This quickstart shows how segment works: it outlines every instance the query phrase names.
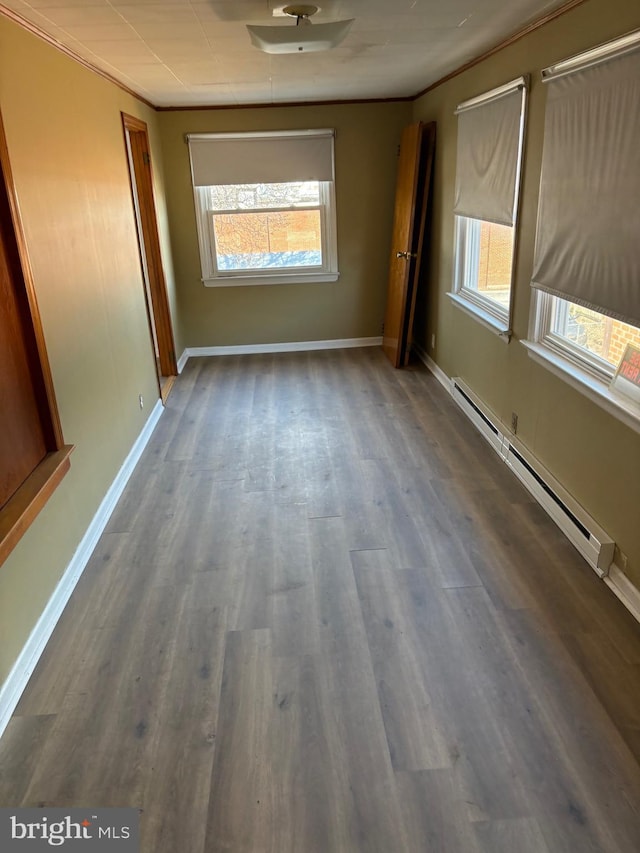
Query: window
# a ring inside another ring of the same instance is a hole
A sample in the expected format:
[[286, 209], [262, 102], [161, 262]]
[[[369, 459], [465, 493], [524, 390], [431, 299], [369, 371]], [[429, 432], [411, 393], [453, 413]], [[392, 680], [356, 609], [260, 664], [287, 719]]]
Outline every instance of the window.
[[188, 136], [195, 199], [203, 282], [209, 286], [220, 286], [338, 280], [337, 260], [333, 152], [333, 130], [253, 134], [193, 134]]
[[640, 130], [640, 32], [633, 33], [544, 70], [543, 78], [548, 84], [536, 243], [532, 281], [533, 307], [529, 341], [524, 342], [532, 355], [633, 427], [640, 430], [640, 404], [609, 388], [627, 344], [640, 347], [640, 251], [638, 247], [640, 216], [637, 200], [640, 193], [640, 156], [637, 141]]
[[621, 360], [628, 343], [640, 348], [640, 328], [631, 325], [575, 303], [558, 298], [551, 297], [550, 307], [551, 313], [548, 337], [549, 343], [555, 342], [557, 347], [590, 366], [595, 373], [599, 373], [610, 380]]
[[458, 289], [465, 297], [501, 317], [507, 317], [509, 309], [513, 260], [514, 236], [514, 227], [466, 217], [456, 217], [457, 229], [456, 241], [457, 245], [457, 257], [460, 263]]
[[456, 304], [508, 339], [510, 332], [511, 294], [515, 249], [515, 238], [523, 144], [527, 81], [522, 77], [457, 106], [458, 141], [454, 214], [455, 218], [455, 259], [452, 297]]

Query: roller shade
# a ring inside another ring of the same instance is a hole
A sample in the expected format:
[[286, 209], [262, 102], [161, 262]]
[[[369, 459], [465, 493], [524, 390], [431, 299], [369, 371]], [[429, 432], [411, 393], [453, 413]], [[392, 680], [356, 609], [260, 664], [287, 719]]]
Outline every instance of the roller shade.
[[187, 137], [194, 186], [205, 186], [231, 184], [274, 183], [313, 180], [332, 181], [334, 177], [333, 160], [334, 130], [320, 130], [307, 132], [274, 134], [192, 134]]
[[539, 205], [532, 285], [552, 294], [575, 302], [634, 325], [640, 323], [640, 52], [636, 50], [549, 78], [545, 123]]
[[504, 225], [513, 225], [517, 206], [517, 188], [522, 144], [524, 79], [520, 78], [485, 95], [459, 105], [456, 111], [458, 118], [458, 136], [454, 214], [484, 220]]

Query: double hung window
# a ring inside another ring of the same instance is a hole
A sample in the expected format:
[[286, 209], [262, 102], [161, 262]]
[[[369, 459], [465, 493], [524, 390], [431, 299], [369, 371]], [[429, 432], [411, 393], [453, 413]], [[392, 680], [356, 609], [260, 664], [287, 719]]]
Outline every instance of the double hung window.
[[455, 218], [455, 259], [452, 297], [456, 303], [495, 330], [508, 336], [510, 330], [511, 298], [517, 213], [523, 147], [527, 81], [519, 78], [457, 106], [458, 138], [454, 214]]
[[208, 286], [316, 281], [334, 281], [338, 278], [336, 238], [333, 131], [329, 130], [229, 134], [192, 134], [188, 136], [203, 280]]
[[640, 32], [633, 33], [543, 70], [543, 80], [548, 83], [539, 205], [532, 284], [534, 293], [530, 341], [526, 343], [531, 353], [634, 427], [640, 428], [640, 405], [609, 386], [629, 346], [640, 351], [640, 145]]

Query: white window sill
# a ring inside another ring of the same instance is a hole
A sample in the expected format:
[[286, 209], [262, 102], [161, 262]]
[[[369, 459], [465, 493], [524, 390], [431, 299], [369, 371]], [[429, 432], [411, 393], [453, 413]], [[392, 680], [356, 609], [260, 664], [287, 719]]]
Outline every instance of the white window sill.
[[503, 342], [508, 343], [511, 337], [512, 332], [508, 327], [508, 323], [503, 319], [495, 316], [478, 304], [470, 300], [460, 293], [447, 292], [447, 295], [457, 307], [479, 322], [488, 329], [498, 335]]
[[338, 280], [339, 272], [323, 272], [307, 273], [297, 272], [295, 273], [261, 274], [249, 275], [220, 276], [213, 278], [206, 278], [202, 279], [204, 286], [209, 287], [225, 287], [267, 285], [296, 284], [334, 282]]
[[560, 355], [539, 343], [523, 340], [522, 343], [528, 351], [529, 356], [586, 396], [602, 408], [635, 431], [640, 433], [640, 407], [630, 399], [611, 391], [607, 383], [591, 375]]

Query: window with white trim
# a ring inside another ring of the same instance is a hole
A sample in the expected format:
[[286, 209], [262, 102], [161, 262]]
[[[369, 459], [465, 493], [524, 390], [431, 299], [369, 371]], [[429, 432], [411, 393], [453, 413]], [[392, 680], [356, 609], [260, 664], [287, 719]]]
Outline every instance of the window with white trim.
[[532, 355], [635, 429], [640, 429], [640, 403], [610, 385], [628, 345], [640, 349], [640, 207], [640, 149], [637, 143], [640, 133], [640, 30], [554, 65], [541, 73], [548, 86], [536, 243], [532, 280], [533, 298], [530, 340], [523, 342]]
[[334, 281], [338, 279], [334, 167], [334, 132], [330, 130], [225, 134], [192, 134], [188, 136], [203, 281], [208, 286]]
[[455, 218], [455, 246], [454, 279], [451, 297], [455, 303], [494, 330], [509, 337], [511, 322], [511, 299], [520, 180], [523, 150], [527, 84], [526, 78], [522, 77], [458, 105], [458, 136], [454, 214]]

